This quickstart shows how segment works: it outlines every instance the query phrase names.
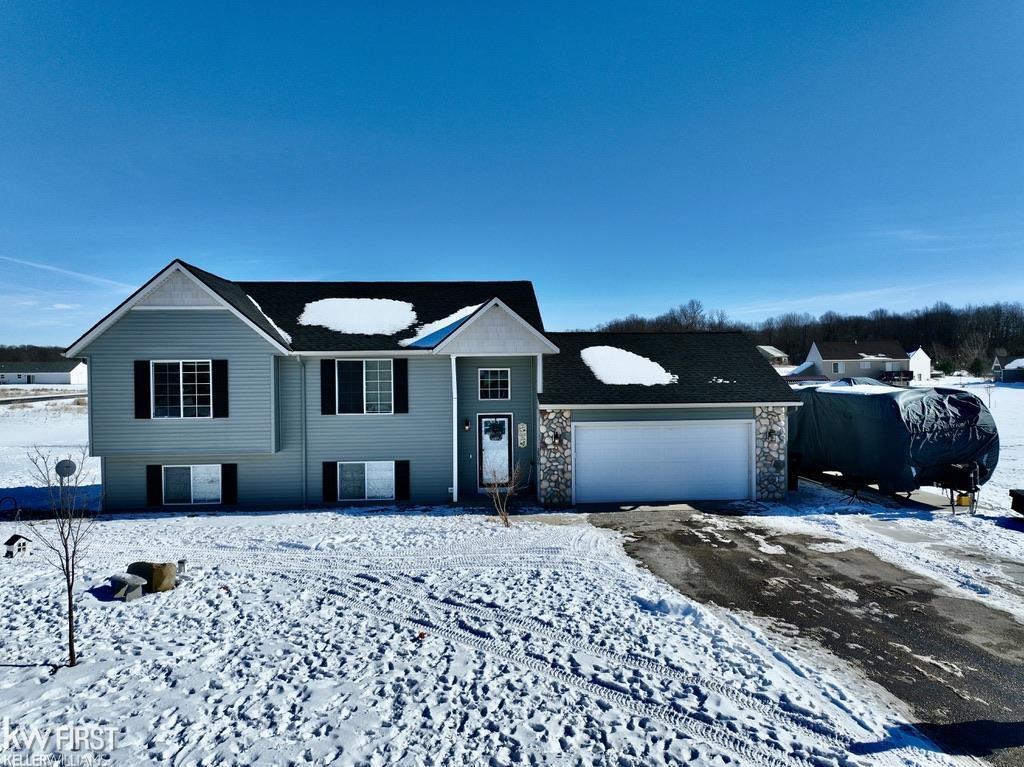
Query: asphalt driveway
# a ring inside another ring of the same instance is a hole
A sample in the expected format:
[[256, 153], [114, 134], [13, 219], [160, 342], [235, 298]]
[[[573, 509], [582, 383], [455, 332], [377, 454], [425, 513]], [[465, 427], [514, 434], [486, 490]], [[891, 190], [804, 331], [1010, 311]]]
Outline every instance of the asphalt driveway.
[[[866, 676], [907, 703], [917, 719], [919, 727], [950, 753], [975, 755], [1001, 766], [1024, 765], [1024, 627], [1009, 615], [972, 600], [959, 599], [933, 581], [890, 565], [861, 548], [835, 552], [808, 547], [823, 539], [793, 535], [766, 535], [759, 527], [757, 536], [722, 536], [710, 514], [730, 513], [724, 509], [675, 506], [631, 511], [591, 509], [590, 522], [627, 534], [626, 552], [690, 598], [760, 615], [821, 644], [826, 650], [860, 667]], [[770, 556], [764, 555], [765, 544], [785, 549]]]

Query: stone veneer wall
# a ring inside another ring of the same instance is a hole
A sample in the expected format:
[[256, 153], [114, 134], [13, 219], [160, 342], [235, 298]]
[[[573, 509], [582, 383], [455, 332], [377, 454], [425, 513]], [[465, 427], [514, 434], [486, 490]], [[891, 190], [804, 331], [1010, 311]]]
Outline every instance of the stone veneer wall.
[[788, 421], [786, 407], [755, 407], [755, 455], [757, 500], [783, 500], [787, 490], [787, 437]]
[[572, 455], [571, 432], [571, 410], [542, 410], [540, 412], [539, 439], [538, 501], [545, 504], [570, 504], [572, 500]]

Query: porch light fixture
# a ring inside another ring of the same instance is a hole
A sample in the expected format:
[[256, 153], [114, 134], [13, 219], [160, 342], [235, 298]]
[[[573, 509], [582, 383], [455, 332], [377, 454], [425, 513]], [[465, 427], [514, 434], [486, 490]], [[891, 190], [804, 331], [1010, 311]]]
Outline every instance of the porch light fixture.
[[467, 417], [464, 421], [463, 428], [464, 431], [469, 432], [471, 428], [470, 420]]

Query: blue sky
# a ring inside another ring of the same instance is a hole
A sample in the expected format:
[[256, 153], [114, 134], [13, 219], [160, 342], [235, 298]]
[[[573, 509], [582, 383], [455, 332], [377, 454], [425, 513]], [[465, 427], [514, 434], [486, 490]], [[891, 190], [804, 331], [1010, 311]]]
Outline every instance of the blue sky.
[[699, 3], [467, 4], [325, 4], [296, 11], [255, 3], [23, 3], [0, 9], [0, 343], [67, 343], [174, 256], [238, 279], [533, 279], [550, 328], [584, 327], [628, 312], [657, 313], [692, 296], [747, 322], [783, 311], [905, 309], [943, 299], [959, 304], [1024, 296], [1024, 4], [1013, 2]]

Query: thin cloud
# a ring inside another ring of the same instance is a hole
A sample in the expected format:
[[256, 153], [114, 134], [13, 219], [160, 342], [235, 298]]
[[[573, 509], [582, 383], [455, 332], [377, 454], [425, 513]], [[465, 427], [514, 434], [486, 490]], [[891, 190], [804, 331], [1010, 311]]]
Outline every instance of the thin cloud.
[[135, 286], [95, 275], [75, 271], [40, 263], [4, 256], [0, 256], [1, 260], [55, 273], [71, 277], [77, 278], [83, 281], [98, 285], [109, 286], [124, 290], [133, 290]]
[[70, 310], [79, 308], [80, 304], [59, 303], [55, 303], [49, 308], [57, 310]]
[[863, 306], [869, 301], [887, 298], [891, 299], [895, 296], [911, 296], [921, 290], [951, 283], [947, 281], [916, 284], [912, 286], [902, 286], [837, 293], [815, 295], [749, 305], [727, 309], [728, 313], [737, 316], [756, 314], [768, 316], [793, 310], [814, 312], [817, 307], [824, 305], [836, 307], [853, 302]]

